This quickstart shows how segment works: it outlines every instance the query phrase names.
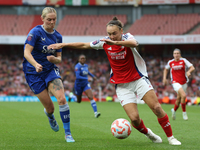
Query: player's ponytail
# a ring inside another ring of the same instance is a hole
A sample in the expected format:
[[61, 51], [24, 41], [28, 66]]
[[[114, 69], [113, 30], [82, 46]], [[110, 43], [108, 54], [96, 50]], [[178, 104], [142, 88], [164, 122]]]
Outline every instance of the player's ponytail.
[[120, 29], [124, 28], [123, 27], [123, 23], [119, 20], [118, 19], [116, 16], [114, 17], [113, 18], [113, 19], [108, 22], [106, 26], [111, 26], [115, 25]]

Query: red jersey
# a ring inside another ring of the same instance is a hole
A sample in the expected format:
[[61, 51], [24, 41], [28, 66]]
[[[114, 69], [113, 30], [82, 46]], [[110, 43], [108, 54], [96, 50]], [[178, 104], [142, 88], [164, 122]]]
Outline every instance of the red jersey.
[[[144, 61], [140, 55], [135, 48], [125, 47], [124, 46], [112, 45], [104, 44], [106, 43], [99, 40], [98, 40], [90, 43], [90, 46], [95, 49], [104, 49], [107, 55], [111, 67], [110, 82], [116, 84], [122, 83], [126, 83], [137, 80], [144, 76], [148, 77], [147, 76], [146, 65]], [[135, 38], [129, 33], [122, 35], [122, 40], [126, 40], [133, 39]], [[110, 37], [106, 37], [104, 38], [108, 38]]]
[[170, 69], [170, 75], [172, 83], [180, 83], [182, 85], [186, 83], [187, 83], [188, 79], [186, 75], [186, 69], [192, 66], [192, 65], [188, 60], [184, 58], [180, 58], [180, 60], [179, 61], [175, 61], [174, 59], [168, 61], [167, 65], [165, 67], [166, 69]]

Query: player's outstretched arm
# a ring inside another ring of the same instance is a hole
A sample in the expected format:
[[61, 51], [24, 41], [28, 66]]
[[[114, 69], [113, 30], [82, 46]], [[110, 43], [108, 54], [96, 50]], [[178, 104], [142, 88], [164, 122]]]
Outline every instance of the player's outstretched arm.
[[134, 39], [132, 39], [124, 41], [113, 41], [109, 39], [101, 39], [102, 42], [103, 40], [106, 44], [111, 45], [118, 45], [128, 47], [137, 47], [138, 46], [138, 42]]
[[53, 44], [48, 46], [48, 49], [60, 49], [64, 47], [76, 49], [93, 49], [90, 47], [90, 43], [77, 42], [75, 43], [61, 43]]

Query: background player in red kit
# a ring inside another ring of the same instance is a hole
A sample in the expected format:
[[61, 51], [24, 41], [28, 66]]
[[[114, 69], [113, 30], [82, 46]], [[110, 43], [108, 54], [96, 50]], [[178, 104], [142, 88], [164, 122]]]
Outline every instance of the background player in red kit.
[[[194, 66], [188, 60], [184, 58], [181, 58], [181, 52], [180, 50], [176, 48], [173, 52], [173, 55], [174, 59], [168, 61], [167, 65], [165, 67], [163, 74], [163, 84], [165, 85], [167, 82], [166, 78], [167, 76], [168, 70], [171, 69], [170, 71], [170, 75], [172, 83], [173, 88], [177, 93], [177, 99], [175, 103], [174, 108], [171, 109], [172, 113], [172, 117], [174, 121], [176, 117], [175, 113], [176, 111], [179, 107], [180, 103], [181, 103], [183, 114], [183, 118], [184, 120], [188, 120], [188, 117], [186, 111], [186, 101], [185, 103], [186, 97], [186, 93], [187, 87], [188, 77], [190, 77], [192, 72], [195, 70]], [[186, 71], [187, 68], [189, 68], [187, 72]]]
[[146, 65], [144, 61], [140, 55], [135, 48], [138, 46], [138, 42], [135, 40], [134, 36], [129, 33], [123, 35], [123, 26], [121, 22], [115, 17], [110, 21], [109, 21], [106, 28], [108, 35], [102, 39], [98, 40], [88, 43], [76, 42], [78, 43], [61, 43], [55, 44], [48, 46], [48, 49], [59, 49], [63, 47], [73, 48], [78, 49], [104, 49], [106, 53], [110, 63], [111, 69], [110, 82], [116, 85], [116, 92], [121, 104], [131, 121], [131, 123], [135, 129], [144, 134], [151, 140], [155, 143], [162, 143], [162, 139], [158, 135], [154, 134], [151, 130], [144, 125], [143, 120], [139, 117], [139, 113], [137, 107], [137, 98], [144, 100], [145, 102], [151, 109], [158, 119], [158, 121], [162, 127], [168, 138], [169, 144], [174, 145], [181, 145], [181, 143], [173, 136], [171, 127], [168, 116], [164, 111], [159, 103], [155, 93], [152, 86], [147, 77]]

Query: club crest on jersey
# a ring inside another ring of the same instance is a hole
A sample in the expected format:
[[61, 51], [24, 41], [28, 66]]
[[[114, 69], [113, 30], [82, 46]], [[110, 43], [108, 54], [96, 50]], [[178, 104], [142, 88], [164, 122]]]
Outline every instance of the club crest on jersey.
[[33, 37], [33, 34], [29, 34], [28, 38], [26, 39], [29, 41], [31, 41]]
[[100, 40], [97, 40], [91, 43], [94, 45], [98, 44]]

